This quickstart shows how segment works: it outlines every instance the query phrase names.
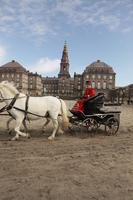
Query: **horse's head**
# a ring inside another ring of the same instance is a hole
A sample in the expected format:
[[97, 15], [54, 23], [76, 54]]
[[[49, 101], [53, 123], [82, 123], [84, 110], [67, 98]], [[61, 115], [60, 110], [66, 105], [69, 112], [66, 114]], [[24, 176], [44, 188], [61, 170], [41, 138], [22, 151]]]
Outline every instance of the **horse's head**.
[[3, 99], [4, 99], [6, 95], [6, 98], [8, 96], [9, 97], [14, 96], [20, 92], [14, 87], [16, 86], [12, 85], [14, 84], [7, 81], [2, 81], [0, 84], [0, 98]]

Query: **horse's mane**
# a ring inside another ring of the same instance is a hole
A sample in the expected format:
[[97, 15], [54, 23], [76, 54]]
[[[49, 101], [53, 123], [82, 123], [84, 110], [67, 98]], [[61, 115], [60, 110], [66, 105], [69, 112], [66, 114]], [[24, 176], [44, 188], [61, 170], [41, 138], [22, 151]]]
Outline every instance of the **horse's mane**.
[[1, 85], [7, 89], [12, 93], [15, 94], [19, 93], [19, 92], [16, 88], [13, 82], [12, 82], [5, 81], [1, 82]]

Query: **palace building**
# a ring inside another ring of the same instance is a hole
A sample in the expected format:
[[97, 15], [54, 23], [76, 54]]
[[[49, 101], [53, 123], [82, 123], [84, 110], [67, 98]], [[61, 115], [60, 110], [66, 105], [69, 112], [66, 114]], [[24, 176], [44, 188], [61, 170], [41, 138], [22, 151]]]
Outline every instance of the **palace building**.
[[111, 89], [115, 89], [115, 73], [112, 67], [103, 62], [99, 60], [96, 61], [92, 63], [86, 67], [82, 74], [79, 74], [75, 72], [73, 77], [71, 77], [69, 70], [69, 63], [68, 52], [66, 43], [65, 42], [60, 65], [60, 70], [58, 76], [59, 77], [42, 77], [41, 75], [27, 71], [23, 66], [14, 60], [5, 64], [0, 67], [0, 82], [4, 80], [12, 81], [15, 82], [16, 86], [17, 86], [18, 90], [24, 93], [29, 94], [32, 96], [37, 96], [48, 95], [57, 96], [64, 99], [75, 99], [81, 97], [85, 88], [85, 86], [86, 80], [90, 80], [92, 84], [92, 87], [95, 89], [96, 93], [100, 92], [104, 92], [106, 95]]
[[107, 96], [109, 90], [114, 89], [115, 87], [115, 73], [112, 67], [103, 62], [99, 60], [96, 61], [87, 66], [82, 74], [77, 74], [75, 71], [74, 76], [75, 77], [71, 77], [69, 71], [69, 64], [68, 53], [66, 44], [65, 42], [60, 65], [60, 70], [58, 76], [59, 77], [43, 77], [43, 82], [44, 92], [47, 96], [48, 95], [58, 96], [65, 99], [72, 99], [81, 97], [82, 94], [85, 88], [85, 86], [86, 80], [90, 80], [92, 84], [92, 87], [95, 88], [96, 93], [100, 92], [104, 92]]
[[43, 88], [42, 79], [41, 75], [39, 75], [36, 73], [32, 73], [26, 70], [24, 67], [14, 60], [11, 61], [6, 64], [5, 64], [0, 67], [0, 82], [6, 80], [8, 80], [10, 82], [14, 82], [16, 86], [19, 91], [24, 93], [26, 94], [30, 94], [32, 96], [42, 96], [43, 92]]

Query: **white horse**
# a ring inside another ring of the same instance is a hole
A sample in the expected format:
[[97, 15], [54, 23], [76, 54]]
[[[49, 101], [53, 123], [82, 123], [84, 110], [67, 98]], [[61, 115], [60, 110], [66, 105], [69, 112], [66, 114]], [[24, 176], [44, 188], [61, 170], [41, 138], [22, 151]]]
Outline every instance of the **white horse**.
[[[62, 117], [62, 126], [65, 131], [68, 127], [68, 123], [69, 123], [67, 115], [67, 108], [65, 102], [62, 100], [52, 96], [45, 96], [41, 97], [30, 97], [28, 103], [27, 118], [30, 120], [34, 120], [38, 119], [39, 116], [50, 119], [53, 123], [53, 130], [52, 134], [47, 138], [51, 140], [54, 139], [55, 135], [59, 128], [58, 117], [60, 114]], [[15, 128], [14, 129], [16, 133], [15, 137], [12, 138], [12, 140], [16, 140], [21, 136], [25, 137], [29, 137], [28, 133], [21, 132], [20, 129], [22, 123], [25, 117], [25, 108], [27, 96], [25, 94], [21, 93], [10, 83], [6, 81], [4, 81], [0, 83], [0, 94], [1, 98], [5, 102], [7, 106], [10, 106], [13, 99], [15, 99], [15, 102], [14, 102], [12, 107], [8, 111], [16, 120]], [[48, 124], [49, 120], [45, 122]], [[17, 93], [19, 95], [16, 97]]]

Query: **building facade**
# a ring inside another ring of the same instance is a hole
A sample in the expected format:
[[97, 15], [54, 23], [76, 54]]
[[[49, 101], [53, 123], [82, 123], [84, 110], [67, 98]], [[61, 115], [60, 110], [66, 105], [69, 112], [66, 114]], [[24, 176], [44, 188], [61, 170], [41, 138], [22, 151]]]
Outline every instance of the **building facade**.
[[68, 52], [67, 47], [65, 42], [60, 65], [60, 70], [58, 76], [59, 77], [43, 77], [42, 79], [41, 75], [27, 71], [24, 67], [17, 62], [13, 60], [10, 62], [1, 66], [0, 69], [0, 82], [4, 80], [13, 81], [16, 85], [19, 91], [24, 93], [29, 94], [32, 96], [37, 96], [48, 95], [57, 96], [64, 99], [75, 99], [81, 97], [85, 88], [85, 86], [86, 80], [90, 80], [92, 84], [92, 86], [95, 90], [97, 94], [99, 92], [103, 92], [107, 95], [110, 90], [115, 89], [115, 73], [113, 70], [113, 68], [105, 63], [98, 60], [92, 63], [86, 67], [82, 74], [79, 74], [75, 72], [73, 77], [71, 77], [69, 70], [69, 63]]
[[109, 90], [114, 89], [115, 89], [115, 73], [112, 67], [103, 62], [99, 60], [96, 61], [87, 66], [82, 74], [78, 74], [75, 72], [73, 77], [70, 76], [69, 68], [69, 64], [68, 53], [66, 44], [65, 42], [60, 65], [60, 70], [58, 76], [59, 77], [44, 77], [43, 80], [44, 94], [49, 95], [58, 96], [65, 99], [72, 99], [81, 97], [85, 88], [85, 86], [86, 80], [90, 80], [92, 84], [92, 86], [95, 90], [97, 94], [99, 92], [103, 92], [107, 95]]
[[42, 79], [41, 75], [39, 75], [36, 73], [32, 73], [26, 70], [24, 67], [14, 60], [12, 60], [12, 61], [5, 64], [0, 67], [0, 82], [6, 80], [8, 80], [10, 82], [14, 82], [16, 86], [19, 91], [24, 93], [26, 94], [30, 94], [32, 96], [42, 96], [43, 92], [43, 88]]

